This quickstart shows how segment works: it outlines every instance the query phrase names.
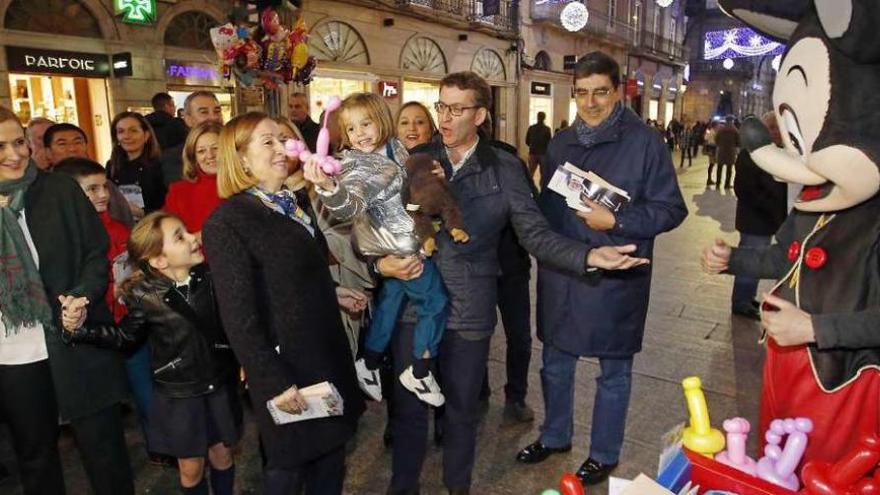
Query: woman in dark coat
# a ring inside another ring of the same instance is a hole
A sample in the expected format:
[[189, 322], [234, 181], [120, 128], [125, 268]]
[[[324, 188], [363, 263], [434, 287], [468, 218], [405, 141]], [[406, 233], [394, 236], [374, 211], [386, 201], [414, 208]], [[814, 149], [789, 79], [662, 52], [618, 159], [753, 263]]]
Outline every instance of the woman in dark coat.
[[107, 177], [118, 186], [128, 202], [133, 215], [137, 220], [146, 214], [162, 208], [164, 204], [167, 191], [163, 178], [162, 169], [160, 161], [161, 151], [154, 132], [145, 117], [135, 112], [122, 112], [115, 117], [111, 124], [111, 134], [114, 147], [107, 165]]
[[[204, 223], [203, 238], [208, 257], [211, 261], [222, 320], [235, 353], [246, 370], [266, 458], [264, 487], [267, 495], [298, 493], [303, 486], [306, 493], [334, 494], [343, 492], [345, 444], [355, 432], [357, 420], [365, 408], [357, 383], [349, 345], [341, 322], [334, 284], [328, 268], [327, 247], [314, 219], [303, 213], [294, 195], [281, 187], [290, 174], [277, 124], [264, 114], [250, 113], [234, 119], [225, 126], [219, 138], [218, 192], [226, 200]], [[305, 401], [297, 389], [325, 381], [331, 382], [343, 398], [344, 415], [276, 426], [267, 409], [268, 400], [281, 410], [294, 414], [301, 411]]]

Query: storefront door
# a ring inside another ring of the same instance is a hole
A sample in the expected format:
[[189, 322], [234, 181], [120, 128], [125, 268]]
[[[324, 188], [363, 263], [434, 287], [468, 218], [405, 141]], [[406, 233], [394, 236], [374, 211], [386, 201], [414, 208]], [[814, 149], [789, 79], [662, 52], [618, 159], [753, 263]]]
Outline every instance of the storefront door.
[[310, 107], [309, 111], [311, 117], [315, 122], [319, 122], [320, 116], [327, 102], [334, 96], [344, 98], [350, 94], [356, 92], [369, 92], [372, 90], [370, 82], [365, 80], [349, 79], [326, 77], [314, 77], [308, 87], [309, 103]]

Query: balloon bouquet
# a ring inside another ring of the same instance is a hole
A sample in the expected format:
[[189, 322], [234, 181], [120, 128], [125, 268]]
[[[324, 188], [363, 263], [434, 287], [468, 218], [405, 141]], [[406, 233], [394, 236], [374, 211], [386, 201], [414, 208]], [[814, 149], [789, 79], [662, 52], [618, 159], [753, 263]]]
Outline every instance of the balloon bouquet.
[[278, 13], [268, 7], [260, 15], [260, 25], [256, 27], [228, 23], [210, 30], [210, 35], [225, 77], [233, 77], [242, 84], [248, 87], [259, 85], [271, 90], [277, 89], [280, 84], [294, 82], [306, 85], [310, 82], [312, 73], [316, 65], [315, 58], [308, 53], [308, 31], [304, 20], [300, 17], [291, 30], [282, 25]]

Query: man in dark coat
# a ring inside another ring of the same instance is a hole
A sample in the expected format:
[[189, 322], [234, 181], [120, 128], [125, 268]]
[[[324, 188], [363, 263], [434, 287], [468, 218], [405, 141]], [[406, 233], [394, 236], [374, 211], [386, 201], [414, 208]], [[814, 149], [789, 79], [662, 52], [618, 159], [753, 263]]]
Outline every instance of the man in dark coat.
[[[542, 182], [545, 186], [539, 200], [541, 208], [555, 232], [591, 245], [636, 244], [638, 257], [651, 258], [655, 236], [679, 226], [688, 213], [678, 186], [671, 158], [660, 135], [620, 103], [619, 84], [620, 70], [616, 61], [604, 53], [593, 52], [582, 57], [575, 68], [574, 79], [578, 118], [573, 125], [555, 136], [548, 149], [546, 169], [542, 171]], [[626, 416], [630, 396], [633, 355], [640, 351], [648, 308], [651, 278], [650, 264], [624, 272], [602, 272], [590, 280], [560, 271], [539, 260], [537, 303], [538, 336], [543, 340], [543, 367], [541, 373], [546, 416], [539, 439], [519, 452], [517, 460], [524, 463], [539, 463], [553, 453], [570, 451], [572, 445], [575, 374], [576, 363], [581, 356], [598, 357], [601, 373], [598, 379], [591, 429], [590, 455], [576, 473], [584, 484], [593, 484], [604, 480], [617, 465], [623, 440]], [[565, 198], [546, 187], [555, 169], [567, 162], [584, 171], [591, 171], [627, 192], [632, 200], [615, 213], [596, 203], [587, 201], [588, 213], [577, 212], [567, 206]]]
[[737, 150], [740, 146], [739, 133], [734, 124], [734, 117], [728, 116], [724, 125], [717, 130], [715, 138], [715, 142], [717, 149], [716, 154], [717, 164], [715, 185], [717, 189], [721, 187], [722, 169], [726, 169], [724, 188], [729, 190], [732, 186], [731, 181], [733, 165], [737, 156]]
[[291, 95], [288, 103], [290, 120], [295, 124], [301, 133], [306, 144], [311, 152], [315, 152], [316, 142], [320, 129], [320, 125], [312, 120], [309, 114], [309, 108], [307, 99], [304, 93], [298, 92]]
[[188, 130], [183, 120], [176, 117], [176, 110], [173, 98], [167, 93], [162, 92], [154, 95], [151, 101], [154, 111], [145, 117], [152, 127], [161, 148], [163, 150], [183, 144], [187, 136]]
[[529, 157], [528, 166], [529, 178], [533, 177], [536, 170], [543, 161], [546, 150], [552, 136], [550, 128], [545, 124], [546, 114], [543, 112], [537, 112], [537, 122], [529, 127], [526, 136], [526, 144], [529, 148]]
[[[470, 239], [468, 243], [455, 243], [444, 229], [437, 235], [438, 251], [432, 257], [441, 273], [449, 295], [449, 320], [437, 355], [446, 399], [443, 482], [452, 494], [468, 494], [475, 457], [479, 395], [488, 358], [490, 339], [496, 325], [497, 278], [499, 274], [498, 248], [502, 230], [510, 222], [523, 247], [543, 261], [580, 277], [591, 267], [613, 270], [624, 270], [644, 264], [647, 260], [627, 256], [633, 246], [611, 246], [573, 241], [552, 231], [536, 205], [521, 164], [517, 158], [479, 137], [478, 128], [486, 124], [491, 103], [491, 91], [485, 80], [470, 71], [447, 75], [442, 82], [437, 109], [439, 117], [439, 135], [431, 143], [415, 149], [412, 153], [427, 152], [440, 162], [461, 210]], [[426, 452], [427, 428], [427, 406], [395, 382], [393, 421], [393, 472], [389, 494], [418, 493], [419, 479]], [[404, 315], [392, 343], [395, 370], [398, 374], [412, 363], [412, 329], [417, 316], [410, 307]], [[389, 256], [376, 261], [376, 268], [383, 276], [405, 279], [415, 278], [422, 272], [419, 259]]]
[[[776, 180], [768, 173], [755, 164], [748, 151], [744, 149], [740, 152], [735, 165], [736, 171], [734, 190], [737, 196], [736, 219], [736, 228], [740, 233], [739, 248], [760, 248], [769, 246], [772, 238], [787, 217], [787, 187], [785, 183]], [[759, 320], [758, 305], [755, 299], [759, 280], [743, 275], [737, 275], [734, 280], [731, 304], [731, 313]], [[765, 114], [762, 119], [769, 130], [774, 144], [781, 147], [782, 141], [775, 113], [771, 111]]]
[[[213, 121], [223, 125], [222, 108], [218, 99], [214, 93], [207, 91], [197, 91], [188, 95], [184, 103], [184, 121], [188, 130], [206, 121]], [[172, 183], [181, 179], [182, 175], [182, 156], [185, 140], [174, 146], [167, 149], [163, 147], [161, 159], [163, 179], [166, 187]]]

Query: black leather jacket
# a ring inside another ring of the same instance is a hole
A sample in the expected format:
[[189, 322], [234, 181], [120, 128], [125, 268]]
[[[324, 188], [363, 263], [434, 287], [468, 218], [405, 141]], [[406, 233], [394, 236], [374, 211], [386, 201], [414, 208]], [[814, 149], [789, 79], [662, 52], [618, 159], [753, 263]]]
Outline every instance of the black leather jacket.
[[135, 350], [149, 338], [153, 383], [157, 391], [171, 398], [194, 397], [211, 393], [234, 379], [237, 363], [222, 327], [214, 295], [213, 284], [208, 266], [203, 264], [192, 268], [188, 298], [184, 296], [169, 279], [149, 279], [139, 284], [126, 299], [129, 312], [119, 325], [90, 325], [66, 334], [69, 343], [82, 343], [124, 350]]

